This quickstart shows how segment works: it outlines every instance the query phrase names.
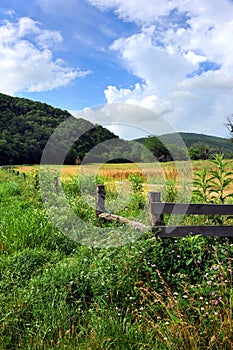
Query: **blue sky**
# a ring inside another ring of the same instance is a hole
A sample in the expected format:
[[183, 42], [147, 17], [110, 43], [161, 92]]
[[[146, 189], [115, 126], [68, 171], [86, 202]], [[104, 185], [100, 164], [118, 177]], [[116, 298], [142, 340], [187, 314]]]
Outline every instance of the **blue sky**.
[[[128, 116], [115, 113], [108, 115], [108, 124], [112, 124], [111, 129], [130, 138], [134, 134], [133, 127], [143, 134], [145, 129], [153, 133], [158, 133], [158, 116], [166, 121], [169, 130], [196, 132], [227, 137], [228, 132], [225, 126], [227, 116], [233, 113], [233, 2], [229, 0], [214, 1], [210, 0], [174, 0], [168, 1], [148, 0], [25, 0], [1, 0], [0, 8], [0, 92], [43, 102], [68, 110], [77, 116], [84, 108], [86, 118], [98, 124], [98, 114], [88, 113], [92, 106], [120, 103], [138, 106], [154, 111], [155, 117], [146, 118], [138, 117], [130, 112]], [[119, 125], [124, 123], [132, 126], [122, 132]]]

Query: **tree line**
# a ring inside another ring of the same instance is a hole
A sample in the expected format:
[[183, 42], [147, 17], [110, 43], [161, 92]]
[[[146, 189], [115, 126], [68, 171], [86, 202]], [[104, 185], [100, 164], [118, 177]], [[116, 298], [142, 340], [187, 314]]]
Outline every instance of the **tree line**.
[[[69, 125], [67, 130], [63, 130], [56, 135], [57, 139], [54, 145], [51, 146], [51, 152], [50, 163], [59, 163], [59, 155], [56, 154], [56, 142], [62, 145], [67, 151], [64, 164], [76, 164], [82, 162], [150, 162], [155, 160], [164, 161], [194, 159], [208, 159], [213, 154], [223, 152], [229, 159], [233, 154], [233, 145], [232, 150], [215, 137], [213, 141], [206, 136], [205, 143], [201, 137], [199, 142], [195, 142], [194, 134], [180, 134], [185, 142], [186, 146], [181, 146], [176, 141], [176, 135], [151, 136], [146, 138], [133, 141], [126, 141], [121, 139], [113, 133], [100, 125], [91, 123], [81, 118], [76, 119], [67, 111], [52, 107], [44, 103], [32, 101], [28, 99], [13, 97], [4, 94], [0, 94], [0, 165], [39, 164], [44, 149], [50, 137], [53, 133], [63, 122], [69, 118]], [[68, 147], [69, 141], [69, 136], [75, 133], [82, 135], [73, 143], [72, 147]], [[233, 136], [233, 117], [228, 117], [228, 128]]]

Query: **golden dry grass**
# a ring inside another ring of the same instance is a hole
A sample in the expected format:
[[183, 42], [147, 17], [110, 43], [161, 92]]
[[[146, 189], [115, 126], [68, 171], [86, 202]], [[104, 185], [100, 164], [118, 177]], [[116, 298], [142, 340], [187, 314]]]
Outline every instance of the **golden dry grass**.
[[[175, 163], [139, 163], [137, 164], [133, 163], [111, 164], [93, 164], [81, 166], [77, 165], [64, 165], [61, 169], [63, 179], [68, 179], [69, 177], [76, 176], [80, 173], [80, 174], [91, 175], [95, 175], [98, 173], [100, 176], [109, 177], [113, 179], [120, 180], [128, 179], [131, 174], [135, 174], [143, 176], [144, 178], [157, 177], [159, 178], [164, 177], [167, 179], [175, 180], [178, 176], [179, 170], [188, 173], [185, 175], [191, 175], [191, 170], [190, 165], [187, 169], [187, 164], [184, 162], [179, 162], [179, 167], [176, 167]], [[20, 172], [24, 172], [27, 174], [36, 172], [40, 168], [39, 164], [34, 166], [20, 166], [14, 167]], [[59, 169], [59, 166], [50, 166], [51, 169]]]
[[[192, 180], [194, 172], [200, 171], [203, 166], [208, 169], [213, 169], [213, 164], [207, 160], [197, 160], [199, 161], [188, 162], [182, 161], [178, 162], [158, 163], [160, 162], [152, 163], [132, 163], [110, 164], [101, 164], [79, 165], [65, 165], [61, 167], [62, 177], [65, 181], [72, 177], [78, 176], [78, 174], [85, 175], [97, 175], [110, 178], [114, 181], [118, 181], [127, 180], [131, 174], [136, 174], [142, 176], [145, 182], [150, 183], [159, 183], [169, 181], [176, 183], [184, 181], [189, 182]], [[34, 173], [40, 168], [39, 164], [34, 166], [18, 166], [16, 167], [19, 172]], [[233, 160], [228, 160], [228, 170], [233, 170]], [[232, 184], [228, 189], [233, 192], [233, 180]], [[58, 166], [49, 166], [53, 169], [60, 169]]]

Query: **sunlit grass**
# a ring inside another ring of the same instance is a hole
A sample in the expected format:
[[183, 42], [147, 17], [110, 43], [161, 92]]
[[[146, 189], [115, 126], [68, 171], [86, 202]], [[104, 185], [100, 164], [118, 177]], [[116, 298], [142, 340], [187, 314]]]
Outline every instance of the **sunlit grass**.
[[[49, 220], [35, 182], [35, 171], [40, 167], [17, 167], [18, 171], [27, 173], [26, 182], [22, 176], [0, 169], [0, 349], [75, 349], [80, 350], [105, 349], [128, 350], [142, 349], [183, 350], [190, 349], [231, 350], [233, 341], [232, 334], [232, 266], [233, 246], [232, 239], [195, 236], [182, 239], [156, 239], [151, 231], [142, 236], [136, 241], [117, 248], [96, 248], [84, 246], [70, 239], [56, 228]], [[145, 164], [144, 173], [138, 164], [105, 164], [97, 174], [107, 180], [107, 189], [110, 202], [127, 196], [129, 191], [129, 175], [134, 174], [148, 177], [147, 181], [159, 189], [163, 180], [168, 181], [170, 198], [175, 193], [177, 174], [173, 163], [159, 164]], [[96, 219], [92, 209], [81, 197], [76, 179], [79, 166], [63, 166], [64, 189], [72, 208], [88, 223], [96, 225], [105, 225]], [[132, 215], [138, 212], [136, 200], [140, 197], [135, 193], [135, 200], [128, 203], [125, 213]], [[86, 174], [94, 177], [97, 165], [87, 165]], [[192, 162], [195, 171], [210, 162]], [[83, 185], [88, 190], [92, 189], [92, 184], [87, 175]], [[114, 187], [115, 181], [119, 189], [119, 197], [115, 196]], [[122, 234], [126, 235], [131, 232], [122, 226]], [[183, 161], [184, 175], [187, 169]], [[111, 225], [113, 233], [116, 226]]]
[[[204, 165], [207, 170], [213, 169], [213, 164], [208, 160], [197, 160], [199, 161], [185, 162], [187, 161], [160, 163], [159, 162], [153, 163], [132, 163], [110, 164], [111, 163], [103, 164], [77, 165], [51, 166], [49, 168], [61, 171], [62, 182], [68, 180], [72, 177], [84, 176], [96, 176], [96, 175], [116, 181], [128, 180], [131, 174], [135, 174], [143, 177], [145, 184], [164, 184], [168, 182], [179, 185], [179, 183], [184, 184], [191, 184], [195, 172], [199, 172]], [[26, 174], [33, 173], [40, 170], [40, 166], [36, 165], [34, 166], [19, 166], [15, 168], [20, 172], [25, 172]], [[227, 168], [230, 172], [233, 168], [233, 160], [229, 160]], [[233, 180], [231, 185], [229, 186], [228, 190], [233, 192]]]

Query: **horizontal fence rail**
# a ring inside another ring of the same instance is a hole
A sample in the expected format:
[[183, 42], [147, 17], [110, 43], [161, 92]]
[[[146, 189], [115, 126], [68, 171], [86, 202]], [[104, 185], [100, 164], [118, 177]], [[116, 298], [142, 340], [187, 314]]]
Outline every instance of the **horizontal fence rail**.
[[217, 215], [219, 216], [224, 215], [233, 216], [233, 204], [211, 204], [189, 203], [179, 203], [161, 202], [161, 196], [160, 192], [148, 192], [148, 213], [150, 221], [150, 225], [149, 227], [137, 221], [131, 220], [115, 214], [107, 213], [105, 209], [105, 189], [104, 185], [98, 185], [96, 192], [96, 216], [108, 221], [109, 220], [124, 224], [128, 224], [135, 229], [145, 232], [150, 229], [155, 232], [156, 237], [166, 238], [167, 237], [184, 237], [190, 235], [195, 235], [200, 234], [206, 236], [233, 237], [233, 225], [212, 225], [180, 226], [166, 226], [164, 223], [164, 214], [177, 215]]
[[113, 214], [107, 213], [101, 213], [100, 215], [99, 213], [99, 218], [105, 219], [105, 220], [109, 221], [113, 221], [119, 223], [127, 224], [131, 226], [133, 228], [144, 232], [148, 231], [148, 227], [145, 225], [137, 221], [131, 220], [121, 216]]
[[199, 204], [189, 203], [191, 204], [181, 203], [159, 202], [152, 202], [151, 205], [151, 210], [152, 214], [157, 215], [162, 213], [167, 214], [180, 214], [185, 215], [183, 214], [191, 215], [189, 214], [196, 215], [202, 215], [200, 214], [209, 215], [232, 215], [233, 217], [233, 204]]
[[153, 231], [155, 231], [157, 236], [162, 237], [184, 237], [189, 235], [193, 235], [200, 234], [206, 236], [233, 237], [233, 225], [217, 225], [175, 226], [165, 226], [163, 216], [163, 214], [178, 215], [217, 215], [219, 216], [224, 215], [233, 216], [233, 204], [211, 204], [189, 203], [180, 203], [160, 202], [160, 193], [156, 192], [149, 192], [149, 204], [148, 208], [151, 225]]
[[154, 229], [156, 236], [158, 236], [162, 238], [169, 237], [184, 237], [190, 235], [195, 235], [200, 234], [204, 236], [206, 236], [233, 237], [233, 226], [224, 226], [201, 225], [197, 226], [155, 226]]

